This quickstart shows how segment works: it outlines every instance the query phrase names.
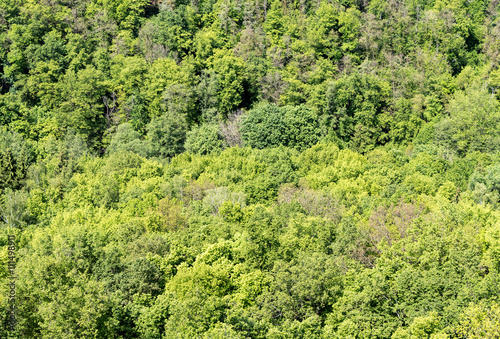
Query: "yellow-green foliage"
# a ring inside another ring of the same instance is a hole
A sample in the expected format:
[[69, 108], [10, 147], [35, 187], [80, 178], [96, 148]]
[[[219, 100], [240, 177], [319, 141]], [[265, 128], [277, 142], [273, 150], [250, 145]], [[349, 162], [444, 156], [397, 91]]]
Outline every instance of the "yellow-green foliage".
[[[120, 330], [135, 336], [170, 337], [198, 336], [331, 338], [360, 337], [387, 338], [452, 338], [457, 333], [474, 336], [494, 331], [496, 305], [491, 302], [499, 294], [495, 276], [500, 273], [499, 234], [497, 204], [476, 204], [475, 192], [459, 190], [463, 178], [455, 175], [454, 160], [445, 159], [432, 149], [376, 150], [364, 155], [323, 142], [301, 152], [283, 147], [272, 149], [229, 148], [218, 154], [201, 155], [183, 154], [165, 164], [127, 152], [118, 152], [102, 158], [82, 157], [58, 196], [52, 196], [45, 181], [31, 181], [30, 192], [7, 192], [1, 205], [2, 220], [14, 220], [3, 231], [1, 259], [6, 263], [7, 232], [16, 233], [17, 292], [24, 300], [18, 310], [20, 328], [32, 337], [60, 337], [69, 330], [70, 336], [119, 337]], [[484, 182], [495, 188], [495, 167], [489, 162], [486, 169], [477, 161], [474, 183]], [[3, 269], [0, 281], [7, 283], [9, 273]], [[9, 301], [4, 297], [0, 303], [5, 311]]]

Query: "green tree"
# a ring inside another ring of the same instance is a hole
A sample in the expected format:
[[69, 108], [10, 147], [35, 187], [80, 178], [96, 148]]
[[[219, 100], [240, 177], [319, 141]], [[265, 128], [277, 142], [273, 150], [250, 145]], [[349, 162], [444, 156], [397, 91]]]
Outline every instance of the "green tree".
[[116, 153], [126, 151], [131, 151], [141, 156], [146, 157], [149, 153], [148, 144], [141, 138], [141, 134], [133, 129], [129, 123], [125, 123], [119, 125], [116, 132], [113, 136], [107, 150], [108, 153]]
[[323, 118], [323, 125], [327, 130], [330, 137], [344, 143], [346, 145], [363, 152], [369, 151], [379, 144], [383, 143], [383, 134], [384, 130], [381, 123], [386, 110], [389, 93], [389, 84], [372, 75], [360, 74], [356, 72], [348, 76], [346, 76], [332, 83], [329, 88], [327, 94], [327, 106]]
[[251, 94], [248, 71], [245, 62], [241, 58], [234, 56], [231, 51], [218, 50], [210, 59], [210, 67], [215, 73], [217, 77], [217, 99], [218, 103], [217, 107], [221, 120], [225, 120], [231, 112], [248, 103], [246, 102]]
[[447, 108], [449, 116], [444, 118], [436, 125], [435, 138], [436, 142], [461, 155], [465, 155], [474, 151], [487, 152], [494, 152], [498, 150], [500, 146], [500, 136], [498, 132], [498, 128], [500, 121], [500, 114], [499, 105], [495, 97], [482, 90], [472, 89], [466, 94], [460, 91], [456, 93]]
[[184, 117], [168, 112], [163, 115], [153, 119], [146, 127], [147, 131], [147, 140], [150, 144], [151, 150], [151, 155], [162, 158], [170, 158], [184, 151], [184, 144], [186, 139], [187, 125]]
[[480, 338], [495, 338], [500, 337], [500, 332], [496, 324], [500, 321], [500, 310], [498, 304], [494, 302], [488, 305], [480, 304], [472, 304], [463, 312], [460, 324], [454, 328], [458, 334], [460, 338], [469, 338], [473, 339]]
[[106, 116], [103, 103], [103, 96], [106, 92], [106, 87], [104, 74], [92, 66], [88, 67], [77, 72], [70, 71], [65, 75], [63, 80], [59, 84], [62, 101], [59, 107], [55, 109], [55, 115], [60, 126], [72, 129], [84, 136], [93, 148], [98, 149], [102, 146], [102, 137], [106, 128], [111, 124], [110, 117]]
[[30, 142], [25, 140], [17, 133], [8, 132], [4, 129], [0, 129], [0, 192], [7, 188], [17, 189], [21, 187], [23, 179], [26, 178], [29, 166], [35, 161], [35, 146]]
[[190, 131], [187, 134], [185, 147], [186, 151], [195, 154], [208, 154], [222, 150], [223, 146], [223, 138], [221, 134], [220, 129], [218, 125], [213, 125], [205, 124], [198, 127], [195, 127]]
[[315, 113], [305, 105], [294, 107], [289, 106], [279, 107], [272, 104], [268, 104], [251, 110], [242, 122], [241, 133], [243, 142], [248, 146], [261, 149], [263, 148], [283, 145], [300, 150], [304, 149], [316, 143], [319, 139], [318, 119]]

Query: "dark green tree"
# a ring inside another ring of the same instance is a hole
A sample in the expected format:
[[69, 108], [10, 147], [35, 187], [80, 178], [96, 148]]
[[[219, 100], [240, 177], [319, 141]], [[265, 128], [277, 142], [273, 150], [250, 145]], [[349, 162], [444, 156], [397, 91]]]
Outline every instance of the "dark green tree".
[[146, 127], [147, 131], [147, 140], [150, 145], [151, 155], [156, 157], [165, 158], [170, 158], [184, 151], [184, 144], [186, 139], [187, 125], [184, 116], [175, 115], [167, 111], [165, 114], [152, 120]]

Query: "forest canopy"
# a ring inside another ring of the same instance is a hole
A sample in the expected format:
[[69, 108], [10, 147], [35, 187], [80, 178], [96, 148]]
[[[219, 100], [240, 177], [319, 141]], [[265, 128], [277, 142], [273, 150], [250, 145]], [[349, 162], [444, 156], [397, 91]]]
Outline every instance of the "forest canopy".
[[412, 338], [498, 338], [500, 318], [500, 30], [498, 1], [467, 0], [265, 1], [233, 0], [0, 0], [0, 267], [0, 337], [25, 338]]

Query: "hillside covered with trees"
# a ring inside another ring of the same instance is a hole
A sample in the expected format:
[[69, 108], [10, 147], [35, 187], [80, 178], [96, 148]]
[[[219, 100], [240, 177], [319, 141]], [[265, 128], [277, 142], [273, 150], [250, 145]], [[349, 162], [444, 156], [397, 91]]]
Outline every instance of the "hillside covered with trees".
[[448, 339], [457, 338], [500, 338], [500, 15], [498, 0], [268, 0], [0, 0], [0, 269], [0, 338], [139, 338], [152, 339], [335, 338]]

